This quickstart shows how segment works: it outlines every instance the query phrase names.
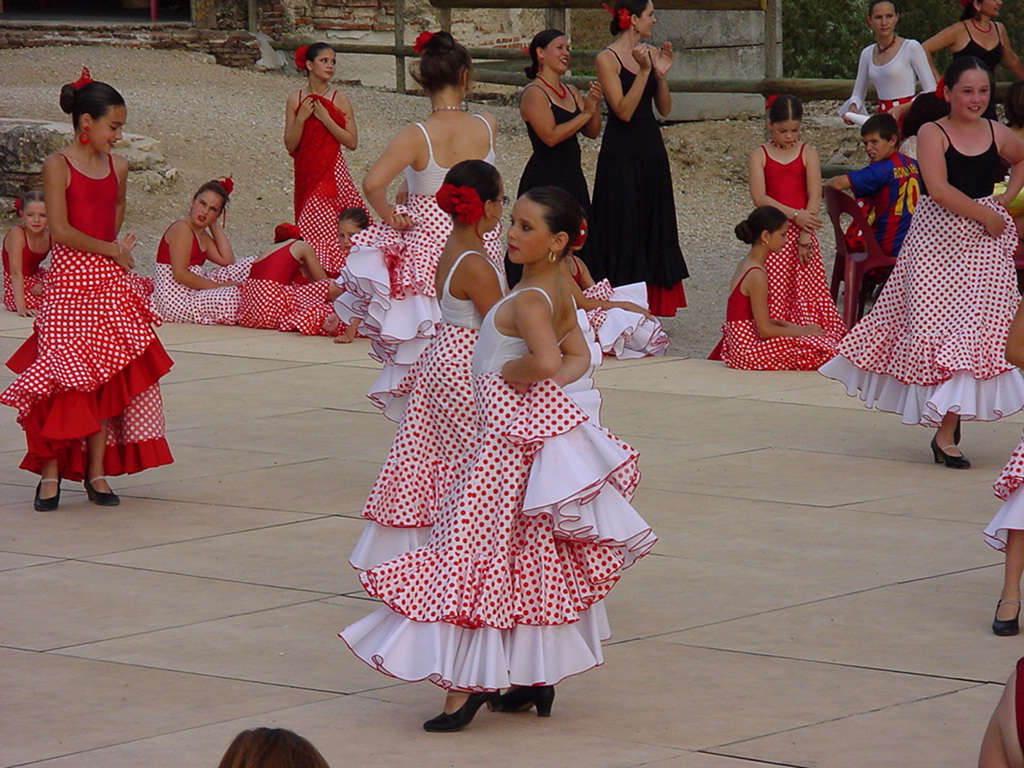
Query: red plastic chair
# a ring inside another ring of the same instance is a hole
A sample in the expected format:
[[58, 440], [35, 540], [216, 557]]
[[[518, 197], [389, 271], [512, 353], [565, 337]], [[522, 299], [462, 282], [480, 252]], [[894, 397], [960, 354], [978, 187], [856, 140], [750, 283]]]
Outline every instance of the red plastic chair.
[[[895, 265], [896, 259], [886, 254], [880, 247], [864, 212], [853, 197], [844, 192], [826, 185], [824, 189], [824, 200], [835, 232], [836, 252], [831, 282], [831, 292], [834, 300], [838, 299], [840, 283], [844, 284], [843, 310], [842, 317], [848, 328], [852, 328], [863, 315], [865, 303], [870, 286], [863, 281], [866, 274], [880, 269], [888, 274]], [[841, 219], [844, 214], [850, 216], [862, 232], [866, 249], [863, 253], [849, 252]]]

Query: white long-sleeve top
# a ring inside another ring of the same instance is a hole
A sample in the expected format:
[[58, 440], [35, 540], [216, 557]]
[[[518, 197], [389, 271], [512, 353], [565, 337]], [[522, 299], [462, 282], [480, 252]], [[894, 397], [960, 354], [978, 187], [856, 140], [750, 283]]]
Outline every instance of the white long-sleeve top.
[[926, 53], [920, 43], [915, 40], [904, 39], [893, 59], [883, 65], [875, 65], [872, 61], [875, 44], [865, 47], [860, 55], [857, 76], [852, 96], [839, 108], [839, 114], [843, 115], [855, 107], [862, 112], [869, 83], [874, 83], [879, 100], [891, 100], [915, 96], [916, 92], [915, 87], [915, 77], [921, 86], [921, 92], [927, 92], [936, 90], [936, 82], [928, 62]]

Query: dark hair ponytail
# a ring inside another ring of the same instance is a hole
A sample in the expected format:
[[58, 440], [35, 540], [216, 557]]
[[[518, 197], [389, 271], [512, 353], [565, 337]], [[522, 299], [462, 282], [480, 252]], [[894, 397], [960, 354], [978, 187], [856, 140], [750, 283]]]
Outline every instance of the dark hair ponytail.
[[65, 84], [60, 90], [59, 104], [62, 111], [72, 116], [73, 126], [77, 131], [82, 114], [88, 114], [94, 119], [99, 119], [106, 115], [112, 107], [125, 106], [125, 101], [119, 92], [108, 84], [96, 81], [92, 81], [78, 88], [72, 83]]
[[565, 33], [557, 29], [546, 29], [536, 34], [530, 43], [528, 50], [532, 63], [524, 69], [526, 76], [530, 79], [536, 78], [540, 67], [537, 51], [545, 48], [556, 39], [560, 37], [564, 37]]
[[780, 210], [772, 206], [762, 206], [755, 209], [744, 221], [737, 224], [734, 231], [738, 240], [752, 246], [765, 231], [774, 232], [784, 225], [787, 221], [786, 215]]
[[209, 191], [213, 192], [221, 197], [223, 201], [223, 206], [225, 209], [230, 200], [230, 193], [224, 186], [221, 181], [211, 180], [202, 185], [196, 192], [193, 198], [194, 201], [205, 192]]
[[545, 208], [543, 218], [550, 231], [555, 234], [565, 232], [568, 236], [567, 244], [560, 256], [564, 257], [570, 253], [574, 243], [580, 234], [583, 221], [585, 217], [584, 212], [578, 201], [570, 194], [563, 189], [551, 186], [544, 186], [530, 189], [522, 196]]
[[943, 81], [946, 89], [951, 90], [958, 82], [961, 76], [966, 72], [972, 70], [982, 70], [987, 74], [990, 87], [990, 100], [994, 97], [995, 81], [994, 74], [983, 61], [973, 56], [960, 56], [953, 59], [945, 71]]
[[433, 34], [425, 44], [419, 60], [411, 65], [410, 70], [415, 81], [429, 93], [435, 93], [446, 86], [459, 86], [464, 72], [472, 73], [472, 59], [467, 49], [455, 40], [449, 32], [440, 31]]
[[961, 21], [965, 21], [978, 18], [980, 14], [974, 3], [974, 0], [968, 0], [964, 6], [960, 19]]
[[803, 105], [801, 100], [797, 96], [790, 94], [782, 94], [773, 100], [768, 110], [768, 120], [773, 123], [782, 122], [791, 120], [802, 121], [803, 115]]

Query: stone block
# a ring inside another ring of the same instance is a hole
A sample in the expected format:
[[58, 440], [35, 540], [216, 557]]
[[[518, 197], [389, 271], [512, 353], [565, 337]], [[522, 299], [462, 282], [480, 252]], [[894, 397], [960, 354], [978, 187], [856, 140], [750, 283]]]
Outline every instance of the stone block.
[[47, 156], [61, 149], [69, 143], [74, 133], [70, 124], [11, 118], [0, 118], [0, 195], [19, 196], [27, 189], [41, 188], [41, 176], [42, 164]]

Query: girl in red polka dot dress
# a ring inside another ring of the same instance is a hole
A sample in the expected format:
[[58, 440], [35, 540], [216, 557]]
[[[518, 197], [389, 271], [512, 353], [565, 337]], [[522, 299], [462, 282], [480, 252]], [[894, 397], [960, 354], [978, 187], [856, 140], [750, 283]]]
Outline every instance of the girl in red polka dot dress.
[[723, 339], [708, 358], [724, 361], [729, 367], [748, 370], [814, 370], [836, 354], [834, 345], [824, 338], [822, 327], [813, 323], [802, 325], [772, 318], [770, 314], [769, 280], [765, 270], [766, 261], [784, 247], [789, 226], [785, 214], [774, 206], [765, 206], [756, 209], [745, 221], [736, 226], [735, 233], [738, 239], [751, 246], [750, 252], [738, 265], [731, 282], [732, 288], [727, 304], [726, 321], [722, 328]]
[[[353, 238], [354, 246], [339, 282], [346, 291], [335, 304], [341, 320], [363, 319], [359, 332], [371, 340], [371, 356], [383, 363], [383, 370], [368, 395], [380, 407], [435, 334], [440, 312], [435, 291], [436, 265], [452, 228], [452, 218], [440, 208], [435, 198], [449, 169], [461, 160], [481, 159], [495, 166], [494, 136], [498, 126], [493, 114], [468, 115], [462, 106], [470, 84], [472, 61], [467, 49], [445, 32], [422, 33], [415, 48], [422, 52], [412, 74], [430, 98], [429, 119], [402, 129], [364, 178], [363, 185], [367, 200], [380, 217], [381, 222]], [[499, 264], [503, 256], [499, 227], [484, 237], [487, 254]], [[405, 202], [392, 205], [387, 198], [388, 187], [399, 174], [405, 174]]]
[[[1020, 300], [1013, 257], [1017, 247], [1016, 229], [1006, 209], [1024, 184], [1024, 144], [1005, 126], [982, 117], [994, 88], [991, 72], [974, 57], [960, 57], [951, 64], [943, 81], [951, 115], [919, 129], [919, 158], [923, 193], [893, 272], [873, 308], [840, 344], [838, 356], [821, 368], [821, 373], [844, 382], [850, 395], [859, 394], [867, 406], [901, 414], [903, 423], [937, 428], [931, 446], [935, 462], [957, 470], [971, 467], [957, 446], [961, 420], [994, 421], [1024, 408], [1024, 380], [1003, 355], [1007, 333]], [[994, 182], [1001, 176], [1000, 157], [1013, 165], [1009, 182], [1003, 195], [992, 196]]]
[[[234, 325], [237, 321], [241, 299], [239, 287], [248, 274], [252, 263], [251, 257], [237, 261], [220, 219], [228, 204], [233, 185], [230, 179], [208, 181], [195, 193], [186, 217], [174, 222], [164, 233], [159, 244], [155, 268], [153, 303], [155, 310], [165, 322]], [[202, 266], [209, 261], [219, 266], [205, 273]]]
[[[601, 640], [609, 635], [603, 600], [627, 567], [650, 550], [656, 538], [629, 503], [639, 479], [636, 451], [590, 421], [562, 388], [587, 373], [592, 362], [560, 264], [580, 230], [582, 208], [565, 190], [545, 186], [527, 192], [514, 206], [508, 240], [510, 260], [523, 266], [523, 281], [485, 316], [472, 359], [479, 431], [473, 460], [445, 496], [426, 544], [365, 570], [360, 579], [369, 594], [382, 600], [386, 606], [340, 633], [355, 654], [381, 672], [405, 680], [429, 680], [448, 691], [443, 713], [423, 724], [427, 731], [454, 731], [467, 725], [483, 703], [511, 712], [536, 707], [538, 715], [550, 714], [555, 683], [603, 663]], [[513, 688], [499, 698], [498, 689]]]
[[253, 328], [286, 331], [300, 330], [306, 335], [330, 335], [322, 329], [326, 318], [334, 313], [328, 296], [334, 283], [329, 279], [312, 247], [301, 239], [298, 227], [293, 224], [280, 224], [275, 229], [275, 246], [253, 261], [249, 274], [240, 286], [241, 304], [238, 316], [238, 325]]
[[328, 44], [321, 42], [299, 48], [295, 55], [296, 66], [308, 76], [307, 87], [291, 95], [286, 104], [284, 144], [294, 161], [294, 203], [295, 219], [305, 241], [312, 245], [327, 273], [338, 273], [345, 263], [347, 254], [339, 247], [336, 230], [339, 213], [350, 207], [366, 208], [352, 180], [341, 147], [355, 151], [358, 141], [358, 132], [351, 103], [346, 95], [331, 87], [330, 82], [335, 72], [336, 54]]
[[46, 270], [39, 266], [49, 253], [51, 246], [51, 237], [47, 224], [46, 207], [42, 192], [34, 190], [27, 193], [16, 201], [16, 212], [23, 222], [11, 228], [3, 239], [2, 254], [4, 276], [3, 291], [3, 303], [5, 308], [24, 317], [33, 317], [41, 307]]
[[800, 140], [803, 105], [797, 97], [787, 94], [775, 98], [768, 111], [769, 142], [755, 149], [749, 159], [749, 187], [755, 206], [772, 206], [782, 211], [792, 223], [783, 246], [777, 253], [769, 254], [765, 267], [768, 279], [769, 314], [771, 318], [799, 325], [816, 324], [824, 330], [821, 342], [829, 342], [834, 351], [847, 330], [831, 297], [822, 261], [816, 231], [823, 225], [819, 215], [822, 193], [820, 162], [817, 150]]
[[369, 568], [423, 544], [428, 537], [442, 498], [473, 456], [477, 432], [471, 368], [472, 356], [484, 315], [504, 294], [504, 277], [484, 254], [483, 235], [500, 224], [504, 195], [501, 177], [493, 166], [479, 159], [459, 162], [448, 173], [438, 194], [440, 206], [453, 217], [453, 229], [438, 264], [435, 287], [440, 300], [442, 319], [436, 336], [388, 399], [384, 414], [394, 420], [401, 420], [393, 444], [362, 513], [369, 522], [349, 562], [358, 568]]
[[54, 243], [44, 300], [32, 335], [7, 363], [19, 376], [0, 396], [0, 402], [17, 408], [29, 449], [20, 467], [42, 475], [35, 496], [35, 508], [41, 512], [58, 508], [61, 479], [83, 480], [89, 500], [108, 507], [120, 503], [104, 476], [136, 472], [173, 461], [166, 443], [159, 380], [172, 365], [151, 325], [157, 320], [145, 298], [132, 288], [134, 235], [117, 238], [124, 216], [128, 161], [111, 153], [120, 136], [127, 115], [123, 97], [108, 84], [92, 81], [85, 69], [79, 82], [62, 87], [59, 106], [72, 117], [76, 137], [70, 146], [44, 160], [43, 177], [47, 212]]

